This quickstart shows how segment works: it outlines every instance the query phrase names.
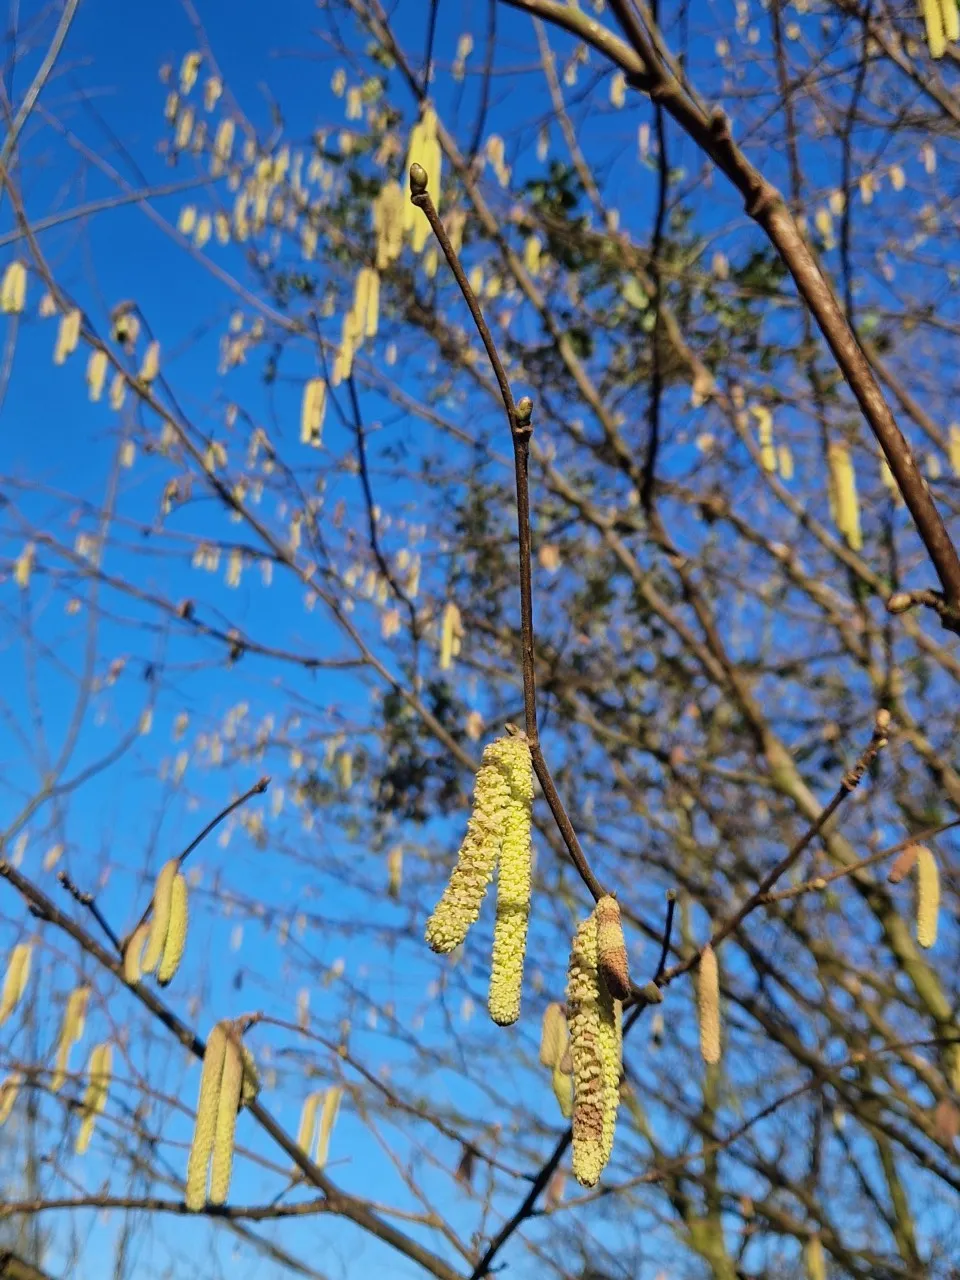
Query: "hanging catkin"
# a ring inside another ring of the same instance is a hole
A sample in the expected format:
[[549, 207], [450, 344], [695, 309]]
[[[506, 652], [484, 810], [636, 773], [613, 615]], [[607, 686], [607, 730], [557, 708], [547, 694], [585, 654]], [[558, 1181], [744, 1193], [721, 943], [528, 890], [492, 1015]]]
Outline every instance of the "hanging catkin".
[[190, 1151], [186, 1181], [185, 1202], [187, 1209], [194, 1212], [200, 1211], [206, 1202], [207, 1176], [217, 1130], [219, 1098], [225, 1058], [227, 1034], [223, 1024], [217, 1023], [211, 1031], [205, 1048], [193, 1140]]
[[318, 1167], [323, 1168], [328, 1158], [330, 1141], [336, 1122], [343, 1091], [341, 1086], [332, 1086], [324, 1093], [318, 1129], [315, 1162]]
[[933, 854], [926, 846], [918, 846], [916, 867], [917, 871], [917, 941], [922, 948], [927, 949], [934, 947], [937, 938], [940, 892], [940, 884], [938, 866]]
[[698, 971], [697, 994], [698, 999], [700, 1047], [703, 1060], [710, 1065], [716, 1064], [720, 1058], [720, 1032], [719, 977], [717, 958], [712, 946], [708, 943], [701, 954]]
[[26, 268], [20, 260], [14, 260], [6, 267], [0, 288], [0, 312], [8, 314], [18, 314], [23, 311], [25, 303], [26, 277]]
[[313, 1091], [304, 1098], [298, 1130], [297, 1145], [305, 1154], [309, 1154], [313, 1141], [313, 1136], [315, 1131], [318, 1106], [322, 1095], [321, 1091]]
[[547, 1068], [556, 1068], [566, 1052], [569, 1036], [566, 1015], [564, 1006], [558, 1002], [551, 1002], [545, 1009], [542, 1022], [539, 1056], [540, 1063]]
[[605, 1098], [603, 1069], [600, 1047], [600, 1000], [597, 964], [597, 921], [592, 912], [579, 926], [574, 936], [568, 969], [567, 1014], [569, 1024], [574, 1087], [572, 1126], [573, 1170], [579, 1182], [586, 1187], [596, 1185], [603, 1167], [603, 1137]]
[[508, 795], [502, 813], [502, 841], [498, 871], [497, 900], [488, 1006], [491, 1017], [498, 1025], [510, 1025], [518, 1019], [520, 1011], [522, 979], [531, 896], [533, 772], [529, 746], [524, 735], [518, 734], [499, 739], [498, 758], [508, 786]]
[[623, 931], [619, 905], [615, 897], [607, 894], [598, 901], [596, 908], [598, 931], [598, 961], [600, 972], [611, 994], [620, 1000], [628, 999], [631, 991], [628, 960]]
[[82, 1038], [90, 990], [89, 986], [80, 986], [70, 993], [66, 1003], [57, 1050], [56, 1067], [51, 1080], [50, 1087], [53, 1092], [58, 1091], [64, 1083], [69, 1065], [69, 1057], [73, 1046]]
[[83, 1102], [82, 1119], [75, 1147], [76, 1154], [81, 1155], [88, 1149], [97, 1116], [104, 1111], [108, 1095], [112, 1062], [112, 1047], [107, 1041], [92, 1048], [88, 1065], [89, 1079]]
[[224, 1060], [218, 1102], [215, 1134], [211, 1166], [209, 1199], [212, 1205], [223, 1205], [227, 1199], [232, 1171], [235, 1132], [237, 1115], [240, 1108], [244, 1071], [244, 1065], [237, 1033], [230, 1027], [226, 1032]]
[[161, 959], [169, 930], [174, 880], [179, 872], [179, 860], [174, 858], [167, 861], [162, 867], [158, 875], [153, 896], [153, 913], [147, 942], [142, 959], [142, 968], [144, 973], [151, 973], [155, 971]]
[[2, 996], [0, 1000], [0, 1026], [6, 1021], [16, 1008], [22, 998], [29, 980], [31, 963], [32, 947], [28, 942], [15, 945], [10, 955], [4, 980]]
[[184, 953], [188, 924], [188, 892], [186, 877], [179, 872], [175, 875], [172, 886], [169, 925], [157, 974], [159, 985], [166, 986], [171, 982], [179, 967]]
[[826, 1280], [827, 1273], [823, 1248], [819, 1235], [813, 1235], [808, 1239], [804, 1251], [804, 1259], [808, 1280]]
[[0, 1084], [0, 1126], [4, 1125], [9, 1118], [18, 1095], [25, 1078], [23, 1073], [15, 1071], [9, 1074]]
[[829, 482], [829, 493], [833, 518], [838, 530], [845, 538], [852, 549], [858, 552], [862, 547], [862, 538], [860, 522], [860, 512], [853, 463], [846, 445], [836, 442], [828, 446]]
[[142, 960], [143, 950], [150, 932], [151, 925], [146, 921], [137, 926], [132, 935], [126, 940], [123, 951], [123, 970], [124, 980], [130, 985], [134, 985], [139, 982], [142, 976]]

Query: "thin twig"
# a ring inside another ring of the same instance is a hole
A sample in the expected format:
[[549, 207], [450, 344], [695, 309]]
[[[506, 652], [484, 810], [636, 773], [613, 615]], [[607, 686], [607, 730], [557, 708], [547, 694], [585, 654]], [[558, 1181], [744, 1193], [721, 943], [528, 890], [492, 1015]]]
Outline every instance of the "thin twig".
[[122, 945], [119, 939], [101, 912], [92, 893], [88, 892], [82, 892], [65, 871], [61, 870], [58, 874], [57, 879], [62, 886], [76, 901], [90, 912], [117, 951], [122, 951]]
[[0, 169], [5, 171], [11, 159], [20, 134], [29, 117], [44, 86], [51, 73], [65, 41], [79, 5], [79, 0], [67, 0], [52, 41], [14, 119], [0, 152]]
[[517, 500], [521, 625], [521, 657], [524, 698], [525, 728], [534, 769], [549, 807], [575, 867], [596, 901], [604, 896], [605, 890], [591, 869], [558, 793], [540, 745], [536, 711], [535, 638], [532, 609], [531, 553], [529, 489], [529, 448], [532, 431], [532, 401], [527, 397], [515, 402], [495, 341], [482, 313], [479, 303], [427, 189], [428, 175], [421, 165], [413, 164], [410, 171], [411, 200], [427, 217], [470, 311], [486, 351], [500, 390], [513, 443]]
[[667, 892], [667, 905], [661, 951], [657, 968], [652, 982], [658, 985], [663, 975], [670, 947], [672, 928], [676, 905], [676, 893], [673, 889]]

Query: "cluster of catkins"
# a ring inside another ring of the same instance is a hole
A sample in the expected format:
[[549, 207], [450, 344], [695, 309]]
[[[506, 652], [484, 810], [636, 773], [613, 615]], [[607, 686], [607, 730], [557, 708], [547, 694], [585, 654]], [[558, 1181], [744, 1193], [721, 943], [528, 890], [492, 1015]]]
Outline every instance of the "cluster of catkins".
[[202, 1211], [208, 1199], [207, 1187], [209, 1178], [209, 1204], [222, 1205], [226, 1202], [232, 1171], [236, 1118], [240, 1109], [254, 1100], [259, 1089], [259, 1082], [252, 1056], [242, 1043], [240, 1026], [228, 1020], [217, 1023], [212, 1030], [205, 1046], [193, 1141], [189, 1155], [185, 1199], [187, 1209], [194, 1212]]
[[520, 1014], [522, 978], [531, 895], [533, 772], [529, 746], [524, 734], [511, 733], [486, 746], [475, 782], [473, 809], [451, 878], [426, 927], [426, 941], [436, 953], [449, 953], [462, 943], [477, 918], [488, 886], [497, 868], [497, 901], [488, 1007], [492, 1021], [504, 1026], [514, 1023]]
[[164, 864], [157, 877], [152, 903], [152, 916], [137, 927], [126, 941], [123, 951], [123, 968], [125, 980], [131, 985], [138, 983], [144, 973], [156, 973], [159, 984], [164, 987], [171, 982], [181, 962], [185, 948], [188, 920], [188, 903], [187, 882], [180, 869], [180, 860], [174, 857]]

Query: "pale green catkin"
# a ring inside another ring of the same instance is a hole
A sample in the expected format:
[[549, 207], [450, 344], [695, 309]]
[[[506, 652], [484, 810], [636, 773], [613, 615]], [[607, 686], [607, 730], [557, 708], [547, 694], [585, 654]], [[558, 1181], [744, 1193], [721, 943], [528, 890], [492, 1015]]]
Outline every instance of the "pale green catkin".
[[551, 1074], [552, 1088], [560, 1109], [561, 1115], [566, 1119], [570, 1119], [573, 1113], [573, 1107], [574, 1085], [572, 1076], [555, 1067]]
[[435, 952], [446, 954], [462, 943], [469, 929], [478, 917], [482, 901], [493, 874], [503, 835], [503, 812], [510, 799], [509, 783], [501, 768], [499, 741], [485, 747], [475, 783], [473, 806], [465, 837], [459, 851], [456, 865], [440, 900], [426, 924], [426, 941]]
[[503, 835], [498, 873], [497, 900], [488, 1006], [491, 1017], [498, 1025], [509, 1025], [517, 1021], [520, 1012], [523, 968], [531, 901], [533, 772], [529, 746], [524, 735], [502, 738], [498, 744], [500, 765], [509, 785], [509, 798], [502, 813]]
[[174, 881], [179, 871], [179, 860], [174, 858], [165, 863], [158, 874], [153, 897], [153, 912], [148, 939], [142, 959], [142, 969], [144, 973], [153, 973], [160, 962], [169, 929]]
[[937, 936], [940, 894], [940, 882], [937, 862], [931, 851], [926, 846], [918, 846], [917, 869], [917, 942], [924, 949], [932, 948], [935, 944]]
[[569, 1037], [564, 1006], [557, 1001], [547, 1005], [543, 1015], [539, 1056], [540, 1064], [548, 1068], [554, 1068], [559, 1065], [567, 1047]]
[[323, 1168], [328, 1158], [330, 1141], [337, 1118], [343, 1091], [342, 1086], [331, 1086], [324, 1094], [318, 1129], [315, 1162], [318, 1167]]
[[89, 1079], [83, 1102], [82, 1120], [75, 1147], [76, 1154], [81, 1155], [87, 1151], [93, 1133], [96, 1117], [104, 1111], [108, 1095], [112, 1063], [112, 1047], [107, 1041], [91, 1049], [88, 1067]]
[[189, 916], [187, 883], [183, 873], [176, 873], [172, 884], [169, 923], [168, 929], [157, 974], [158, 983], [162, 986], [168, 985], [175, 975], [181, 963], [185, 948]]
[[223, 1205], [227, 1199], [232, 1171], [235, 1132], [237, 1115], [240, 1107], [244, 1072], [244, 1065], [239, 1043], [235, 1032], [228, 1030], [226, 1036], [224, 1064], [218, 1102], [215, 1137], [212, 1157], [209, 1198], [212, 1205]]
[[604, 1105], [601, 1143], [603, 1166], [608, 1162], [613, 1150], [616, 1120], [620, 1097], [620, 1083], [622, 1060], [622, 1002], [611, 993], [601, 970], [599, 980], [600, 1035], [599, 1043], [603, 1075]]
[[2, 1025], [16, 1008], [23, 996], [29, 979], [32, 950], [31, 944], [23, 943], [15, 946], [10, 955], [4, 981], [2, 995], [0, 999], [0, 1025]]
[[574, 1087], [572, 1126], [573, 1172], [582, 1186], [594, 1186], [598, 1180], [604, 1165], [603, 1150], [605, 1095], [604, 1074], [600, 1043], [600, 998], [597, 965], [597, 922], [592, 912], [579, 926], [573, 939], [568, 971], [567, 1006]]
[[226, 1049], [226, 1029], [219, 1022], [211, 1030], [204, 1053], [193, 1141], [190, 1150], [186, 1182], [185, 1203], [188, 1210], [198, 1213], [206, 1203], [207, 1176], [216, 1134], [218, 1107]]
[[144, 922], [137, 927], [124, 946], [123, 955], [123, 970], [124, 980], [131, 986], [136, 985], [142, 977], [142, 960], [143, 952], [150, 930], [150, 923]]
[[72, 991], [66, 1004], [57, 1051], [56, 1068], [50, 1082], [51, 1091], [56, 1092], [61, 1088], [66, 1078], [71, 1048], [82, 1038], [86, 1011], [90, 990], [89, 986], [81, 986]]

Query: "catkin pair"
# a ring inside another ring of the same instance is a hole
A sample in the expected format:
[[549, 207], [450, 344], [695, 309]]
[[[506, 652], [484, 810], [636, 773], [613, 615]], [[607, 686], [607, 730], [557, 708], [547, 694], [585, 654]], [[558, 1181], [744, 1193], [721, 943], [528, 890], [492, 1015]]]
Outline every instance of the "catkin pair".
[[[309, 1154], [316, 1129], [316, 1143], [314, 1163], [321, 1168], [325, 1165], [329, 1151], [329, 1145], [338, 1114], [343, 1091], [341, 1086], [332, 1086], [325, 1091], [315, 1091], [309, 1094], [304, 1101], [299, 1125], [297, 1144], [305, 1153]], [[318, 1109], [320, 1113], [319, 1126], [317, 1124]]]
[[88, 1082], [82, 1105], [82, 1120], [75, 1147], [76, 1154], [81, 1155], [87, 1151], [93, 1133], [96, 1117], [104, 1111], [107, 1100], [112, 1068], [112, 1048], [109, 1042], [104, 1042], [92, 1048], [88, 1063]]
[[57, 1050], [56, 1067], [52, 1077], [50, 1087], [53, 1092], [58, 1091], [64, 1083], [69, 1065], [69, 1058], [72, 1047], [82, 1039], [90, 990], [89, 986], [80, 986], [69, 995], [64, 1013]]
[[188, 922], [188, 895], [186, 879], [180, 870], [180, 859], [174, 858], [164, 864], [157, 878], [152, 903], [152, 919], [141, 923], [126, 942], [123, 958], [124, 979], [132, 986], [139, 982], [143, 974], [156, 972], [160, 986], [168, 985], [177, 972], [184, 953]]
[[194, 1213], [200, 1211], [207, 1201], [207, 1185], [209, 1176], [209, 1203], [222, 1206], [227, 1200], [232, 1169], [236, 1117], [242, 1105], [247, 1064], [238, 1032], [234, 1023], [225, 1021], [216, 1024], [208, 1037], [203, 1060], [194, 1134], [188, 1161], [185, 1196], [186, 1208]]
[[10, 955], [4, 980], [2, 995], [0, 999], [0, 1026], [4, 1023], [15, 1010], [24, 994], [29, 980], [32, 951], [32, 944], [28, 943], [16, 944]]
[[572, 1138], [573, 1142], [573, 1172], [582, 1186], [595, 1186], [612, 1152], [620, 1085], [622, 1037], [622, 1003], [611, 992], [600, 966], [598, 912], [596, 908], [578, 927], [573, 940], [568, 971], [567, 1006], [573, 1074]]
[[509, 1025], [519, 1018], [523, 967], [531, 894], [533, 772], [529, 746], [524, 735], [515, 732], [486, 746], [476, 780], [472, 813], [452, 876], [426, 927], [426, 941], [437, 953], [449, 953], [464, 940], [476, 918], [499, 858], [497, 904], [488, 1005], [491, 1018], [500, 1025]]

